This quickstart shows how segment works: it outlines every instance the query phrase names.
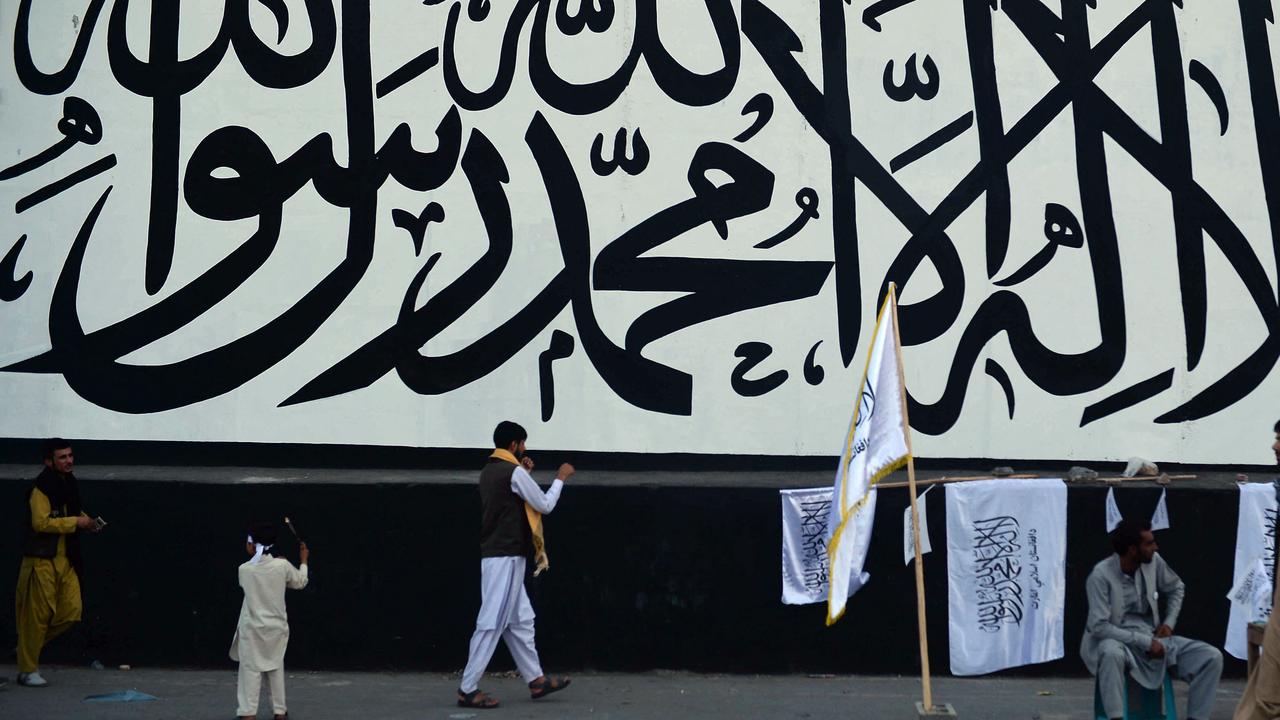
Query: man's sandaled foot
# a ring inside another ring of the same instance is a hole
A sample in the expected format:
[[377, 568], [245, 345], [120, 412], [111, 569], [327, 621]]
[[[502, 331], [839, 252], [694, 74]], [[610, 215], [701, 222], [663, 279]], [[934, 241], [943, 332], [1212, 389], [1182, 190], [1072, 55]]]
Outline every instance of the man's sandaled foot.
[[535, 680], [529, 684], [531, 698], [535, 700], [555, 692], [562, 690], [570, 684], [570, 679], [566, 677], [562, 677], [548, 678], [544, 676]]
[[468, 693], [463, 693], [459, 688], [457, 703], [459, 707], [478, 709], [490, 709], [497, 708], [500, 704], [497, 699], [487, 695], [478, 689]]

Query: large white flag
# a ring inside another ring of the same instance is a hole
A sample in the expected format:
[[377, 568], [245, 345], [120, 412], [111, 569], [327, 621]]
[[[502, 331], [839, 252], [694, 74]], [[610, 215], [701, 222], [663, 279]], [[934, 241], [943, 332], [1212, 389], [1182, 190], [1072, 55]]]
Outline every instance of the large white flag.
[[1067, 489], [1060, 479], [1003, 479], [955, 484], [946, 487], [950, 669], [954, 675], [977, 675], [1011, 667], [1055, 660], [1064, 657], [1064, 626]]
[[874, 517], [876, 500], [875, 485], [881, 478], [904, 465], [910, 457], [898, 356], [894, 295], [891, 289], [879, 312], [863, 378], [857, 392], [854, 412], [845, 436], [834, 484], [830, 526], [833, 530], [828, 546], [829, 576], [827, 625], [833, 624], [843, 615], [848, 597], [869, 579], [863, 569]]
[[[1277, 504], [1275, 490], [1271, 483], [1249, 483], [1239, 485], [1240, 491], [1236, 545], [1234, 563], [1233, 586], [1238, 585], [1260, 559], [1270, 579], [1275, 567]], [[1231, 603], [1224, 650], [1240, 659], [1247, 659], [1246, 625], [1251, 621], [1266, 621], [1271, 613], [1270, 597], [1263, 597], [1250, 608], [1235, 602]]]

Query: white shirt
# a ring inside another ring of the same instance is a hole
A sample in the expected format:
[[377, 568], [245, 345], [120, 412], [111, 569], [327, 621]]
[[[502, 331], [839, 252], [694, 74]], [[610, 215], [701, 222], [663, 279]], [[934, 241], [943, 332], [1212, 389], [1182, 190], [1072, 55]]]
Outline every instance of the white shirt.
[[564, 482], [558, 478], [554, 480], [550, 488], [544, 493], [540, 487], [523, 466], [517, 466], [512, 474], [511, 483], [511, 490], [530, 505], [534, 510], [541, 514], [548, 514], [552, 512], [558, 501]]

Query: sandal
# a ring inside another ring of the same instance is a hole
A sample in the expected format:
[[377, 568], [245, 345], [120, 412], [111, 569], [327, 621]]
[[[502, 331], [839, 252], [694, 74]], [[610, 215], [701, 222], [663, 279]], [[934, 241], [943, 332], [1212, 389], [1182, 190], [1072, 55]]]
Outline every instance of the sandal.
[[552, 693], [560, 691], [570, 684], [570, 679], [565, 677], [549, 678], [544, 677], [529, 684], [531, 699], [538, 699]]
[[469, 693], [463, 693], [459, 688], [457, 703], [459, 707], [478, 709], [491, 709], [499, 707], [499, 701], [495, 698], [484, 694], [481, 690], [477, 689]]

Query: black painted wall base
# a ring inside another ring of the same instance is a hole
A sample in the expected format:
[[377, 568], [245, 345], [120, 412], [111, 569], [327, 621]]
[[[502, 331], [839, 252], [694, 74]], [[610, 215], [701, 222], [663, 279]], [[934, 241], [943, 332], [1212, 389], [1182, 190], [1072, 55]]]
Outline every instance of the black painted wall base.
[[[308, 589], [288, 595], [292, 631], [288, 663], [294, 668], [460, 670], [479, 602], [478, 497], [474, 484], [199, 484], [182, 482], [98, 481], [81, 479], [88, 509], [110, 520], [107, 532], [85, 538], [84, 623], [48, 649], [47, 661], [231, 667], [227, 654], [242, 599], [235, 568], [244, 560], [245, 527], [251, 518], [293, 518], [313, 549], [312, 580]], [[908, 498], [904, 490], [882, 490], [868, 566], [872, 579], [835, 628], [824, 627], [824, 605], [786, 606], [780, 603], [780, 504], [777, 490], [756, 488], [604, 487], [570, 483], [546, 525], [551, 571], [527, 584], [538, 615], [538, 646], [546, 668], [630, 671], [658, 668], [757, 673], [800, 672], [906, 674], [918, 672], [913, 570], [902, 565], [901, 517]], [[1156, 534], [1164, 556], [1189, 585], [1178, 633], [1222, 644], [1227, 620], [1238, 500], [1238, 491], [1172, 488], [1167, 496], [1173, 528]], [[1069, 488], [1066, 659], [1017, 672], [1049, 674], [1083, 674], [1077, 653], [1086, 611], [1082, 583], [1094, 563], [1110, 552], [1103, 522], [1106, 487]], [[948, 669], [945, 503], [936, 491], [929, 506], [934, 552], [924, 558], [933, 671]], [[3, 480], [0, 495], [11, 499], [13, 531], [0, 532], [0, 553], [12, 572], [0, 591], [3, 607], [11, 609], [25, 481]], [[1160, 489], [1150, 485], [1117, 491], [1122, 511], [1149, 515]], [[13, 648], [14, 616], [0, 612], [0, 639]], [[1242, 674], [1243, 663], [1229, 661], [1228, 673]], [[288, 540], [284, 553], [296, 561], [296, 545]], [[501, 649], [494, 668], [511, 663]]]

